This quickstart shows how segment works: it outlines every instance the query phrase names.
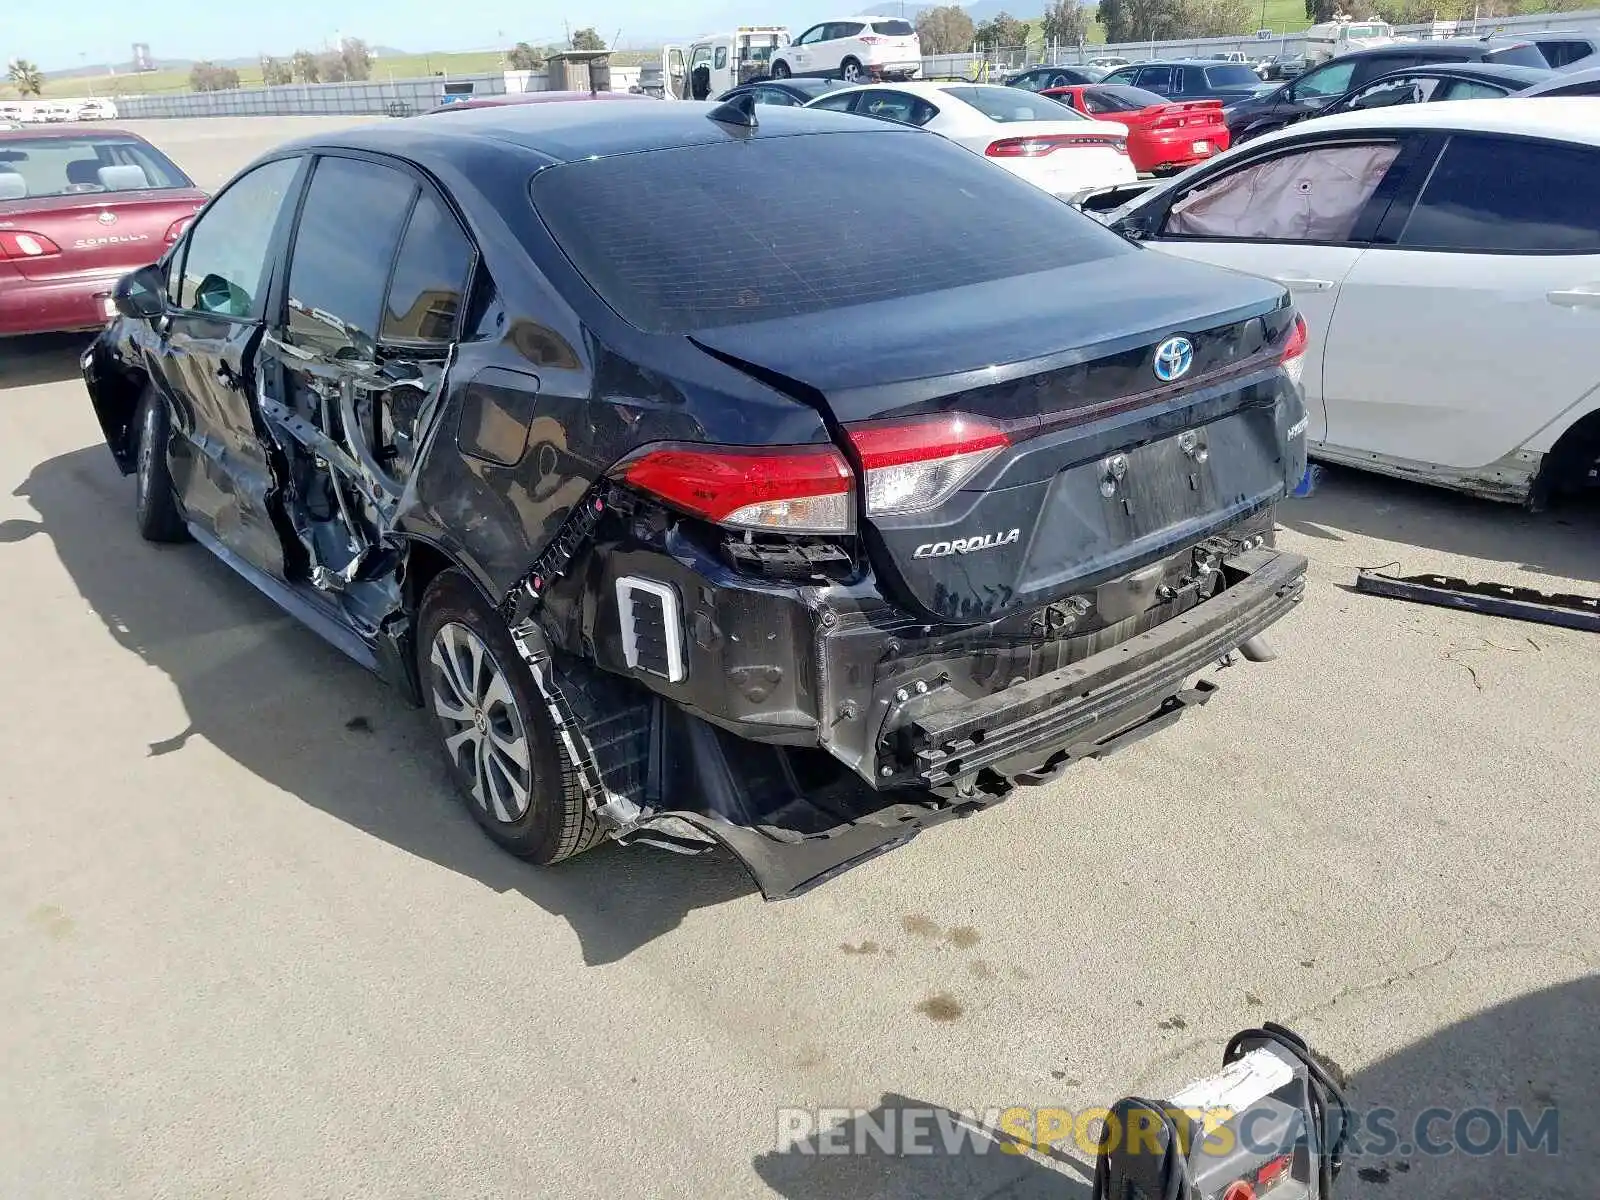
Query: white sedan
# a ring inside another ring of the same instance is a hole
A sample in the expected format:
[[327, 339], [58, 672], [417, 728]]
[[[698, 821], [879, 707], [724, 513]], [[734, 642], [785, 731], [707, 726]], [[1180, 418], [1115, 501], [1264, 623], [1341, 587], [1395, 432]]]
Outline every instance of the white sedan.
[[1506, 500], [1539, 504], [1551, 494], [1600, 484], [1600, 156], [1600, 98], [1510, 99], [1415, 105], [1347, 113], [1296, 125], [1255, 140], [1144, 194], [1105, 218], [1112, 227], [1163, 252], [1270, 277], [1288, 286], [1311, 331], [1304, 373], [1312, 457]]
[[923, 82], [871, 85], [830, 92], [806, 105], [920, 127], [950, 139], [1053, 194], [1069, 197], [1090, 189], [1132, 182], [1138, 175], [1127, 153], [1127, 128], [1121, 124], [1087, 119], [1059, 102], [1019, 88], [976, 84]]

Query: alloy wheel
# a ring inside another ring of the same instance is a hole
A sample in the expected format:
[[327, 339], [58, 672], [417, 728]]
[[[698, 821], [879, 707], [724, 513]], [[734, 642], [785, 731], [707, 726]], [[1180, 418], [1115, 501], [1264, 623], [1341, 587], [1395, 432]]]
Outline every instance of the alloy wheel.
[[532, 777], [528, 734], [506, 676], [483, 641], [463, 624], [449, 621], [438, 629], [430, 649], [433, 707], [445, 728], [445, 747], [450, 759], [471, 781], [471, 797], [486, 814], [501, 823], [512, 824], [524, 818], [530, 806]]

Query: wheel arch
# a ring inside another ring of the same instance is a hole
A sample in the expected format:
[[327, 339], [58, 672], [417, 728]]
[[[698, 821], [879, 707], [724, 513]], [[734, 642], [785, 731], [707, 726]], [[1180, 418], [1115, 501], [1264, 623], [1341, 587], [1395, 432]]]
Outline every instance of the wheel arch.
[[414, 707], [422, 707], [424, 701], [417, 661], [416, 624], [422, 601], [430, 584], [442, 574], [453, 570], [465, 577], [490, 607], [498, 607], [501, 597], [494, 595], [485, 577], [461, 556], [418, 534], [400, 533], [406, 544], [400, 583], [400, 610], [388, 623], [380, 639], [381, 672]]
[[1555, 496], [1579, 490], [1589, 483], [1587, 472], [1595, 470], [1600, 460], [1600, 408], [1594, 408], [1577, 419], [1559, 436], [1543, 458], [1531, 490], [1531, 500], [1536, 507], [1541, 507]]

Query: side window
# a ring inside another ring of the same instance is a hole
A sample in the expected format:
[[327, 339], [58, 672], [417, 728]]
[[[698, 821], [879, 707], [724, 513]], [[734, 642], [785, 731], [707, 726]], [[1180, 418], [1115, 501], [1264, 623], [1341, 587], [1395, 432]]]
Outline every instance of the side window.
[[1127, 67], [1113, 72], [1107, 76], [1104, 82], [1113, 84], [1132, 85], [1136, 78], [1137, 72]]
[[1172, 78], [1173, 72], [1170, 67], [1141, 68], [1138, 78], [1138, 86], [1166, 95], [1172, 89]]
[[447, 343], [453, 340], [473, 261], [473, 247], [455, 218], [431, 191], [425, 189], [416, 204], [401, 244], [390, 285], [379, 338], [394, 341]]
[[829, 27], [829, 40], [856, 38], [865, 31], [865, 24], [858, 22], [841, 22]]
[[714, 69], [719, 71], [726, 68], [728, 59], [728, 47], [719, 44], [715, 49]]
[[1291, 99], [1337, 98], [1349, 90], [1355, 67], [1354, 62], [1348, 61], [1336, 62], [1310, 72], [1291, 86]]
[[301, 158], [287, 158], [264, 164], [235, 181], [213, 203], [188, 232], [182, 270], [174, 273], [176, 286], [169, 282], [169, 297], [182, 309], [239, 318], [259, 317], [270, 241], [283, 205], [301, 167]]
[[1256, 162], [1215, 179], [1178, 199], [1170, 208], [1162, 235], [1254, 241], [1262, 240], [1331, 243], [1347, 241], [1360, 214], [1399, 153], [1399, 143], [1321, 146]]
[[299, 339], [339, 345], [370, 343], [379, 329], [387, 284], [402, 230], [419, 188], [405, 173], [367, 161], [325, 156], [316, 165], [297, 227], [289, 272], [289, 331]]
[[1508, 93], [1501, 87], [1476, 81], [1458, 80], [1448, 84], [1447, 88], [1435, 93], [1433, 99], [1457, 100], [1502, 98]]
[[690, 64], [691, 69], [702, 66], [709, 66], [711, 59], [711, 47], [702, 45], [694, 48]]
[[1415, 103], [1423, 103], [1432, 97], [1440, 85], [1440, 81], [1432, 77], [1408, 77], [1376, 83], [1354, 94], [1345, 107], [1351, 110], [1361, 110]]
[[825, 26], [818, 25], [807, 30], [794, 39], [794, 44], [806, 45], [821, 41]]
[[808, 107], [838, 112], [854, 111], [854, 106], [859, 96], [866, 95], [863, 93], [850, 92], [840, 95], [834, 95], [812, 102]]
[[1600, 190], [1600, 151], [1587, 146], [1460, 135], [1452, 137], [1399, 237], [1398, 245], [1406, 248], [1487, 252], [1531, 252], [1600, 253], [1600, 208], [1593, 200]]
[[756, 87], [754, 91], [755, 101], [758, 105], [795, 106], [796, 102], [789, 94], [776, 88], [764, 87]]
[[930, 104], [911, 95], [894, 91], [864, 93], [855, 111], [861, 115], [908, 125], [921, 125], [932, 119], [939, 111]]

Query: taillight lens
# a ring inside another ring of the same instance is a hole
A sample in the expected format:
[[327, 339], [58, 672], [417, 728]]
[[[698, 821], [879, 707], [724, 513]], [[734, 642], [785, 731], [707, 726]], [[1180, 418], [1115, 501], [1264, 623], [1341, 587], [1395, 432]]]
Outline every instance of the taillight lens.
[[1002, 139], [989, 145], [984, 153], [990, 158], [1032, 158], [1041, 157], [1062, 149], [1087, 147], [1104, 149], [1108, 146], [1121, 152], [1126, 152], [1126, 140], [1109, 138], [1102, 135], [1059, 134]]
[[164, 238], [165, 243], [169, 245], [174, 244], [194, 222], [196, 216], [192, 215], [181, 217], [171, 223], [165, 233]]
[[927, 512], [943, 502], [1012, 442], [1003, 429], [986, 419], [961, 414], [946, 414], [911, 420], [863, 423], [851, 427], [847, 431], [864, 471], [865, 508], [868, 516]]
[[866, 35], [858, 38], [857, 40], [866, 45], [874, 45], [886, 43], [889, 39], [888, 38], [874, 35]]
[[22, 231], [6, 230], [0, 232], [0, 257], [12, 259], [34, 258], [60, 254], [60, 247], [44, 235]]
[[833, 446], [760, 448], [677, 446], [650, 450], [624, 467], [622, 475], [628, 483], [654, 495], [675, 508], [723, 526], [776, 533], [847, 534], [853, 527], [853, 475], [840, 453]]
[[1297, 312], [1293, 326], [1285, 343], [1281, 356], [1281, 365], [1294, 383], [1298, 385], [1302, 379], [1304, 367], [1304, 358], [1308, 344], [1308, 330], [1304, 319]]

